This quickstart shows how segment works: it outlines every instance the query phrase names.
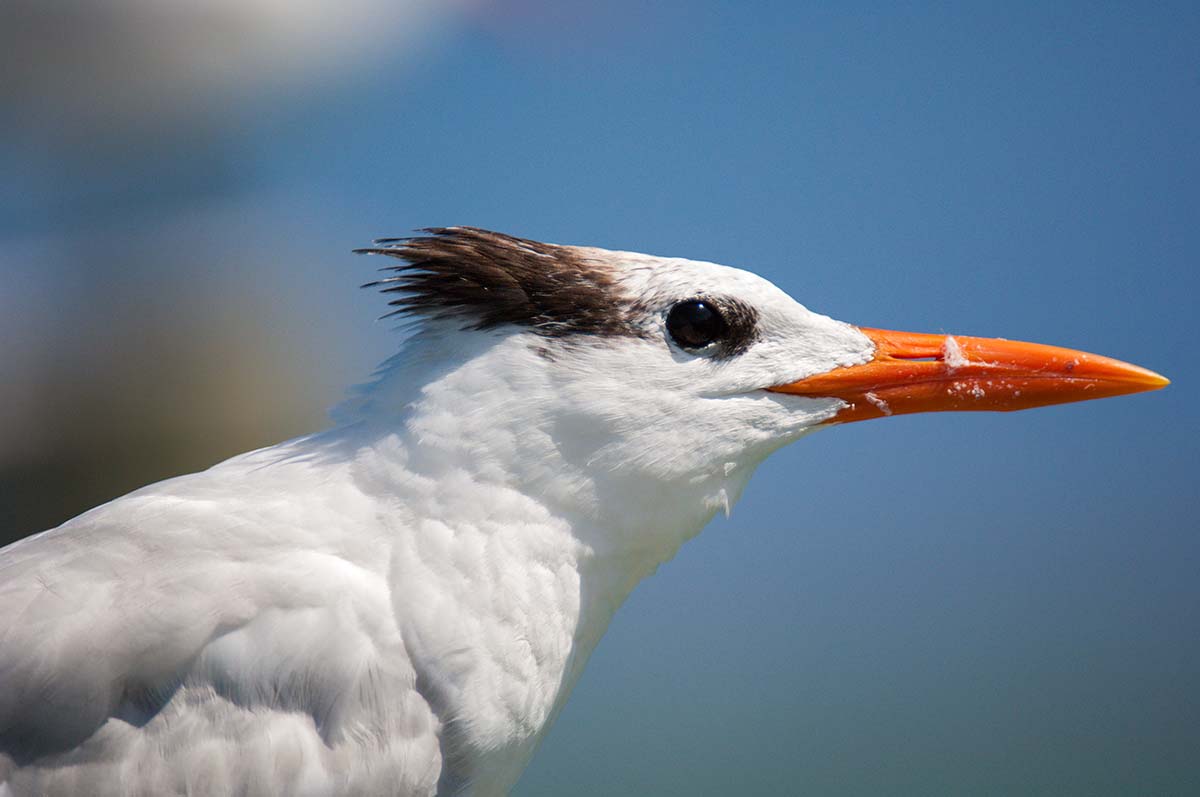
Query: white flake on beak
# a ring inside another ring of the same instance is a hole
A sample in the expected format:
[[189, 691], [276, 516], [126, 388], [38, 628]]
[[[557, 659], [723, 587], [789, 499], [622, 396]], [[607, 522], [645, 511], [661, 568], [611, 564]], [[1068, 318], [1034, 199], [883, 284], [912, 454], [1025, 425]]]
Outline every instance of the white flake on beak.
[[950, 373], [959, 368], [968, 365], [969, 361], [964, 355], [959, 345], [954, 337], [947, 335], [945, 338], [942, 349], [943, 361]]
[[878, 409], [886, 416], [890, 416], [893, 414], [887, 402], [872, 392], [865, 393], [865, 398], [874, 406]]

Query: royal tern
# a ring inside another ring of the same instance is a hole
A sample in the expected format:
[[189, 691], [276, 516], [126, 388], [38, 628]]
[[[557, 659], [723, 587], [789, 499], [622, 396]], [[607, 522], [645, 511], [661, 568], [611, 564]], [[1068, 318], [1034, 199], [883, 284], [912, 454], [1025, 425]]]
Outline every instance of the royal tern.
[[739, 496], [756, 466], [772, 451], [823, 426], [918, 411], [1018, 409], [1157, 389], [1168, 380], [1134, 365], [1067, 349], [993, 339], [893, 332], [852, 326], [809, 311], [767, 281], [744, 271], [707, 263], [542, 243], [460, 226], [382, 242], [365, 251], [399, 259], [377, 283], [414, 322], [413, 332], [368, 385], [335, 411], [335, 428], [232, 458], [204, 471], [145, 487], [0, 551], [0, 795], [51, 794], [504, 794], [516, 781], [566, 699], [618, 606], [637, 584]]

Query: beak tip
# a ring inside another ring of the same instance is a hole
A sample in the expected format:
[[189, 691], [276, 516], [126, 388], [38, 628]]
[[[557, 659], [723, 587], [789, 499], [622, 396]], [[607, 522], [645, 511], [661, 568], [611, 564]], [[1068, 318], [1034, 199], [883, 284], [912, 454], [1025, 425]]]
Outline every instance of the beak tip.
[[1132, 378], [1130, 382], [1137, 385], [1137, 392], [1145, 392], [1157, 390], [1164, 388], [1172, 382], [1169, 379], [1151, 370], [1137, 366], [1125, 364]]

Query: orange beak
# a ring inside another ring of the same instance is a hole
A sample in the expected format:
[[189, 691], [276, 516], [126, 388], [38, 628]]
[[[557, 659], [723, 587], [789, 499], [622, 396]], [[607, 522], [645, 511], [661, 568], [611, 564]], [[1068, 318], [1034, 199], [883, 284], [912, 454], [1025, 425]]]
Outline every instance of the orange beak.
[[833, 422], [850, 422], [901, 414], [936, 411], [1007, 411], [1156, 390], [1169, 384], [1169, 380], [1147, 369], [1106, 357], [1058, 347], [998, 339], [902, 332], [864, 328], [860, 330], [876, 344], [874, 359], [864, 364], [840, 368], [791, 383], [768, 388], [774, 392], [841, 399], [849, 404], [834, 417]]

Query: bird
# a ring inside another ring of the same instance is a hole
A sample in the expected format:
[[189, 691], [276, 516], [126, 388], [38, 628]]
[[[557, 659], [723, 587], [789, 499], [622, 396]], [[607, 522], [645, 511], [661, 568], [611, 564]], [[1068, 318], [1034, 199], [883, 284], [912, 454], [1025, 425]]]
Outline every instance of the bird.
[[0, 551], [0, 795], [386, 795], [500, 795], [510, 791], [558, 715], [616, 611], [632, 590], [739, 497], [757, 466], [772, 452], [820, 428], [917, 412], [1021, 409], [1159, 389], [1169, 380], [1144, 368], [1081, 351], [1000, 339], [858, 327], [811, 311], [769, 282], [747, 271], [705, 262], [535, 241], [473, 227], [442, 227], [376, 242], [358, 252], [392, 258], [374, 283], [407, 330], [394, 355], [332, 412], [331, 427], [137, 490]]

